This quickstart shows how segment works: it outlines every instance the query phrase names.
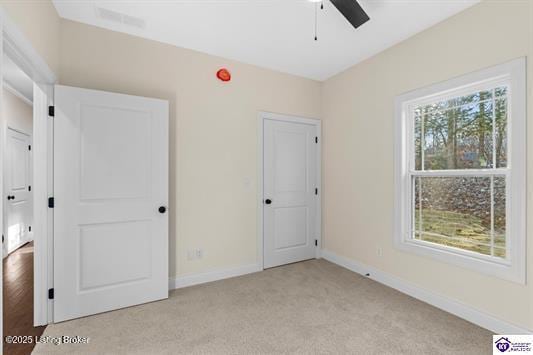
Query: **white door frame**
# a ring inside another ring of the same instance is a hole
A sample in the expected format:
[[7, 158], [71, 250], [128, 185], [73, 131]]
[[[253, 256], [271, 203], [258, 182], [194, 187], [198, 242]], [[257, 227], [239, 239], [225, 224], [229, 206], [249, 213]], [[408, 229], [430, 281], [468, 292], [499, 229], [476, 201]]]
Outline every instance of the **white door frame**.
[[260, 111], [258, 115], [257, 128], [258, 126], [258, 147], [257, 151], [258, 165], [258, 179], [257, 212], [257, 254], [258, 266], [262, 271], [264, 268], [264, 205], [263, 201], [264, 195], [264, 121], [268, 119], [277, 121], [286, 122], [302, 123], [316, 126], [317, 130], [318, 143], [317, 150], [317, 186], [319, 186], [318, 196], [315, 200], [317, 204], [317, 211], [316, 228], [317, 234], [316, 238], [318, 242], [316, 247], [315, 258], [320, 258], [320, 251], [322, 247], [322, 232], [321, 213], [322, 197], [321, 168], [321, 121], [318, 119]]
[[[33, 153], [33, 183], [32, 187], [33, 197], [33, 220], [32, 231], [36, 237], [34, 243], [34, 325], [44, 325], [52, 322], [52, 301], [48, 299], [48, 289], [53, 287], [53, 259], [51, 255], [53, 244], [53, 210], [49, 209], [47, 205], [48, 196], [52, 196], [52, 184], [53, 162], [51, 149], [53, 142], [52, 130], [53, 122], [48, 116], [48, 106], [52, 104], [53, 98], [53, 86], [57, 81], [56, 76], [34, 48], [31, 43], [12, 21], [4, 10], [0, 7], [0, 56], [5, 52], [34, 82], [33, 123], [32, 145]], [[6, 124], [2, 121], [0, 128], [1, 147], [5, 150], [6, 134]], [[0, 165], [0, 180], [3, 175], [4, 166], [1, 160]], [[1, 100], [3, 85], [0, 85], [0, 108], [3, 104]], [[0, 198], [5, 199], [3, 190], [0, 194]], [[0, 230], [3, 230], [3, 221], [1, 221]], [[0, 68], [0, 79], [2, 79], [2, 72]], [[0, 263], [0, 278], [2, 273]], [[0, 181], [0, 187], [4, 183]]]

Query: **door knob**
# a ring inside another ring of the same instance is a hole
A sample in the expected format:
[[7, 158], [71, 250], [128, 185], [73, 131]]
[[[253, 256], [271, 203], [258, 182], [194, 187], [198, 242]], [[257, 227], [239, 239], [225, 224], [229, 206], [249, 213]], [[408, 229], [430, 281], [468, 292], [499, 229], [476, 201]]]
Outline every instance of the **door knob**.
[[158, 213], [164, 214], [166, 211], [166, 207], [162, 206], [160, 206], [158, 210], [160, 212]]
[[273, 202], [269, 199], [266, 199], [265, 202], [265, 204], [269, 205], [270, 204]]
[[15, 199], [15, 197], [11, 195], [10, 195], [6, 197], [8, 198], [6, 199], [10, 200]]

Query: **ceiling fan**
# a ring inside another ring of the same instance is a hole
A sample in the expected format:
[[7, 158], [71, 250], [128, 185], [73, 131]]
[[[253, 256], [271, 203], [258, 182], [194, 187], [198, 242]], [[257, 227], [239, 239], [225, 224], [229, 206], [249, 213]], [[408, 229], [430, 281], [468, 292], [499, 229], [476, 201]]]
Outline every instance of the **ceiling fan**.
[[[337, 9], [347, 20], [352, 26], [356, 29], [371, 19], [356, 0], [330, 0], [331, 2]], [[323, 9], [323, 0], [308, 0], [311, 2], [315, 3], [315, 40], [317, 40], [317, 13], [318, 5], [320, 2], [320, 8]]]

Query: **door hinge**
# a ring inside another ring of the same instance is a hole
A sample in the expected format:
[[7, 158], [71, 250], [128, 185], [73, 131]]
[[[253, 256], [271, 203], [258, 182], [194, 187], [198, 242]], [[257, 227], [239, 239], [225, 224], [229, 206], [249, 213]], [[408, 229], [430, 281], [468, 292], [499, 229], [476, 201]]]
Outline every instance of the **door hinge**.
[[28, 186], [28, 191], [32, 192], [31, 191], [31, 185]]
[[315, 246], [318, 246], [318, 241], [319, 240], [315, 239]]
[[53, 106], [49, 106], [48, 109], [48, 114], [50, 117], [54, 117], [55, 115], [55, 107]]
[[54, 298], [54, 288], [50, 288], [48, 291], [48, 299], [49, 299], [53, 300]]
[[31, 151], [31, 145], [29, 145], [28, 148], [29, 151]]
[[316, 135], [315, 139], [315, 143], [318, 143], [318, 138]]
[[49, 197], [48, 200], [48, 207], [50, 208], [54, 208], [55, 204], [54, 197]]
[[4, 235], [2, 235], [2, 243], [4, 243]]
[[318, 188], [315, 188], [315, 195], [318, 195]]
[[30, 225], [28, 228], [29, 232], [31, 232], [32, 228]]

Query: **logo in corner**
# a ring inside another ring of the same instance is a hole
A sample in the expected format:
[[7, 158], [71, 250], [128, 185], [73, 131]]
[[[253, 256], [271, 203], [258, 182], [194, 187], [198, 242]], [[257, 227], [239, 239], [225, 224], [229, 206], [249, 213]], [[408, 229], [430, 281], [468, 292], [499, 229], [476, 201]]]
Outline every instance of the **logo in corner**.
[[502, 337], [495, 341], [495, 346], [501, 353], [505, 352], [509, 350], [511, 346], [511, 343], [508, 338], [504, 337]]

